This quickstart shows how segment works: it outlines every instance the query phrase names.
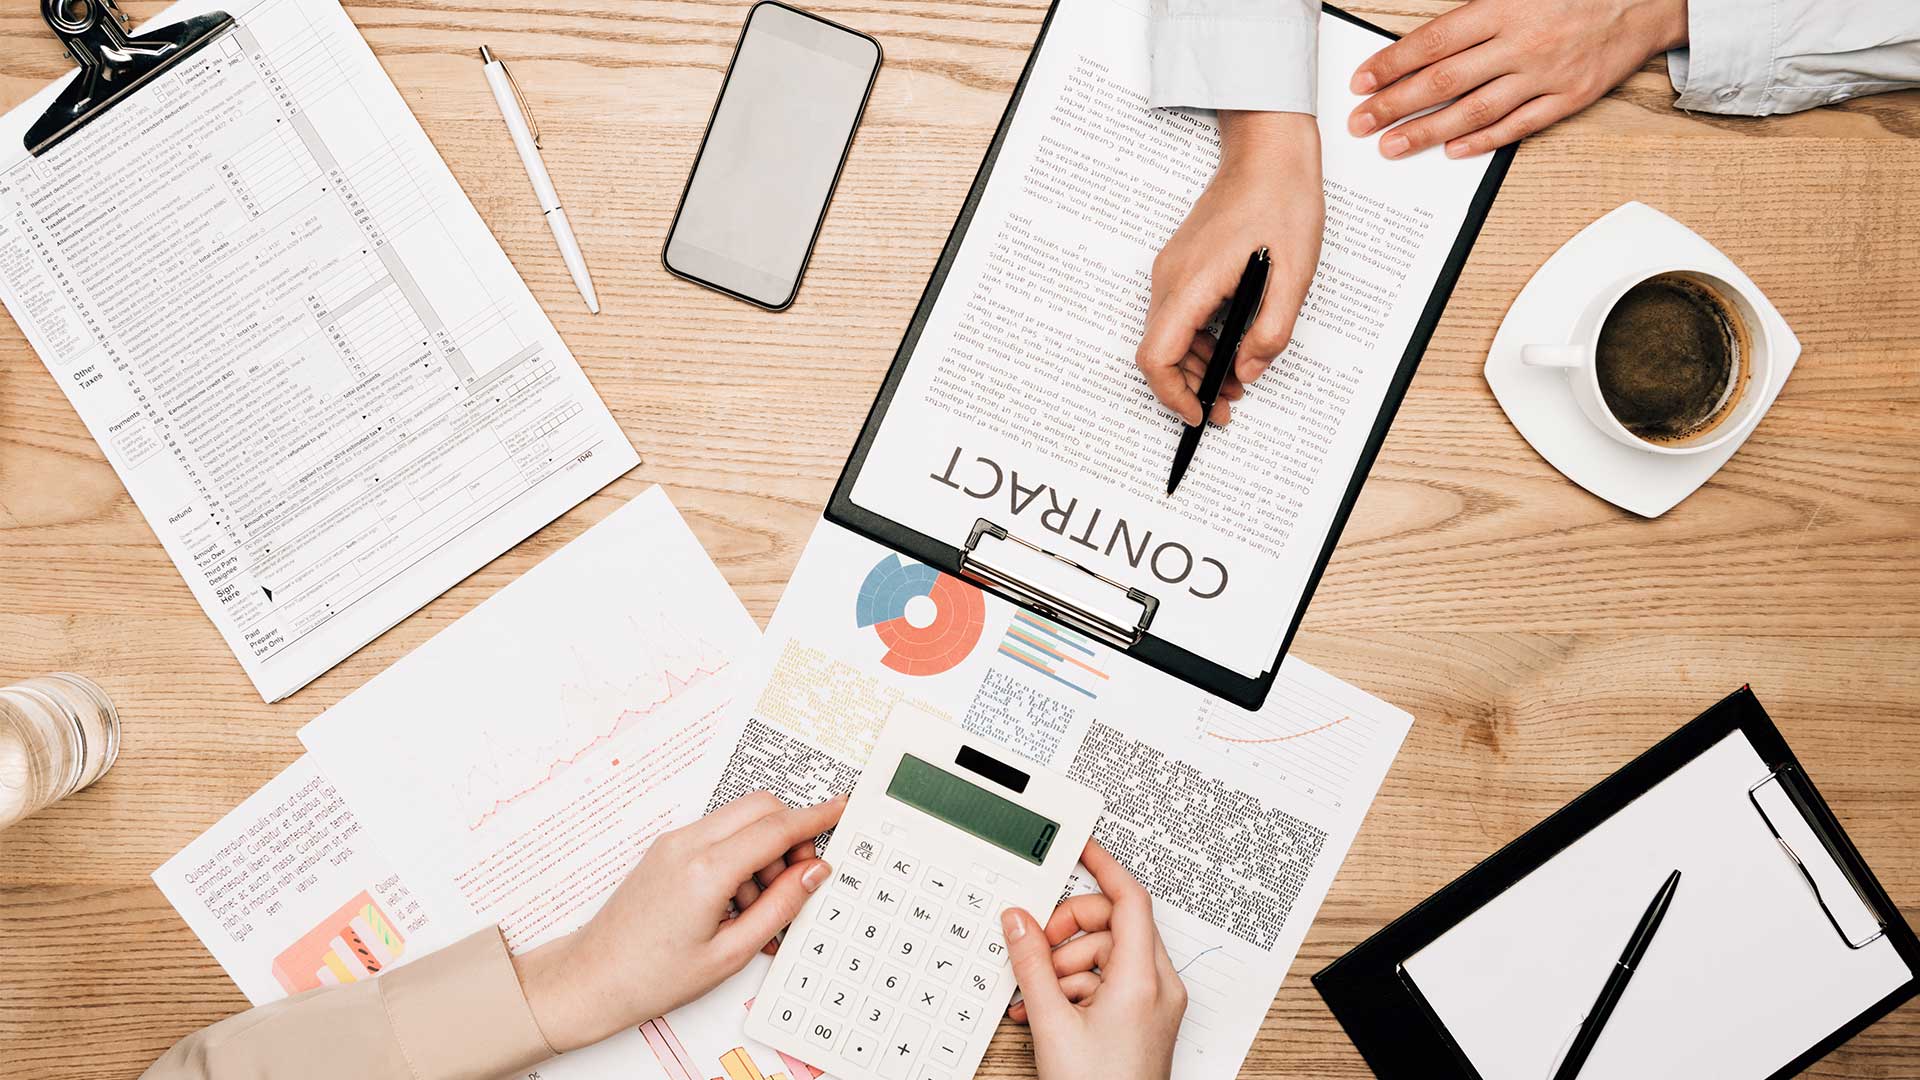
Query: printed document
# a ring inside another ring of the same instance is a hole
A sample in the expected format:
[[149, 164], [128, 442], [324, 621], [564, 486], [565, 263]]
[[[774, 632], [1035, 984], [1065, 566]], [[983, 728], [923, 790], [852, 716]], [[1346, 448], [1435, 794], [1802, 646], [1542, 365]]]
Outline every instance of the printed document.
[[[636, 464], [634, 451], [336, 0], [267, 0], [236, 10], [237, 26], [37, 160], [26, 155], [21, 137], [52, 101], [52, 87], [0, 120], [0, 297], [94, 436], [198, 600], [267, 700], [284, 697]], [[194, 0], [161, 13], [166, 24], [215, 6]]]
[[[496, 924], [514, 953], [576, 930], [595, 912], [660, 834], [703, 814], [720, 759], [709, 752], [758, 642], [759, 630], [661, 489], [655, 487], [605, 519], [307, 725], [300, 734], [311, 756], [379, 843], [380, 850], [456, 937]], [[638, 1030], [540, 1067], [541, 1077], [594, 1076], [598, 1061], [621, 1077], [655, 1059]]]
[[1160, 600], [1151, 633], [1250, 677], [1269, 671], [1317, 562], [1360, 455], [1490, 159], [1449, 160], [1436, 148], [1396, 162], [1381, 159], [1372, 141], [1347, 136], [1348, 75], [1388, 39], [1331, 15], [1322, 15], [1319, 67], [1326, 223], [1321, 262], [1288, 350], [1235, 406], [1231, 425], [1210, 431], [1175, 497], [1163, 495], [1181, 424], [1155, 401], [1133, 363], [1145, 326], [1153, 260], [1216, 170], [1220, 136], [1210, 116], [1150, 108], [1146, 0], [1061, 0], [982, 199], [852, 492], [853, 502], [947, 544], [962, 545], [979, 517]]
[[313, 989], [365, 980], [452, 941], [444, 926], [369, 843], [357, 819], [310, 757], [304, 755], [152, 874], [153, 880], [251, 1003], [258, 1005]]
[[771, 789], [795, 806], [851, 791], [894, 705], [908, 701], [1036, 761], [1049, 764], [1102, 793], [1106, 809], [1094, 835], [1153, 892], [1161, 933], [1192, 999], [1174, 1058], [1177, 1080], [1229, 1080], [1238, 1069], [1412, 721], [1409, 715], [1298, 660], [1287, 659], [1263, 710], [1242, 711], [1081, 636], [824, 521], [816, 530], [766, 632], [753, 691], [741, 694], [710, 808], [755, 789]]

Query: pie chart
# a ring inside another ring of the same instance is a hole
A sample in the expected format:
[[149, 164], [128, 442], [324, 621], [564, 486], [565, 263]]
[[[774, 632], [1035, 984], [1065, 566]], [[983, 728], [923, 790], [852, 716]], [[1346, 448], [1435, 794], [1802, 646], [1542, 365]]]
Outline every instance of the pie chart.
[[887, 651], [881, 662], [890, 669], [909, 675], [926, 676], [941, 674], [959, 665], [979, 642], [985, 624], [985, 601], [979, 590], [923, 564], [906, 562], [891, 553], [876, 564], [863, 581], [856, 600], [856, 622], [861, 628], [872, 627]]

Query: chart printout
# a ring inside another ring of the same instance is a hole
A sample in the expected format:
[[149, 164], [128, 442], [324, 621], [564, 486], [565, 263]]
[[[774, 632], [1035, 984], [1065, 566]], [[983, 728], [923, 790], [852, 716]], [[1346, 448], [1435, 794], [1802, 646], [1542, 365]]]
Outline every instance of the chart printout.
[[[1286, 658], [1264, 709], [1247, 713], [1060, 626], [824, 521], [803, 554], [764, 637], [753, 690], [743, 690], [716, 755], [726, 759], [708, 806], [766, 787], [796, 806], [851, 790], [894, 706], [906, 701], [1072, 777], [1102, 794], [1105, 808], [1094, 836], [1149, 887], [1164, 941], [1191, 997], [1174, 1055], [1176, 1080], [1228, 1080], [1235, 1075], [1411, 723], [1410, 715], [1292, 657]], [[1089, 887], [1079, 870], [1072, 890]]]
[[[633, 466], [637, 456], [336, 0], [268, 0], [236, 12], [237, 26], [39, 158], [26, 156], [21, 135], [51, 102], [52, 87], [0, 120], [0, 297], [94, 436], [193, 592], [266, 699], [282, 698]], [[164, 24], [208, 9], [199, 0], [163, 12]]]
[[351, 983], [376, 976], [453, 940], [424, 904], [374, 848], [355, 816], [309, 756], [302, 756], [152, 874], [155, 883], [252, 1004], [258, 1005], [322, 986]]
[[[1210, 431], [1175, 497], [1163, 492], [1180, 421], [1156, 402], [1133, 362], [1145, 328], [1154, 259], [1214, 173], [1219, 154], [1218, 128], [1209, 114], [1148, 107], [1150, 59], [1147, 0], [1060, 0], [981, 199], [852, 492], [853, 502], [945, 543], [962, 544], [979, 518], [1160, 600], [1152, 633], [1247, 676], [1270, 671], [1391, 383], [1491, 159], [1447, 159], [1437, 147], [1393, 162], [1345, 131], [1351, 71], [1388, 39], [1329, 13], [1320, 17], [1318, 85], [1327, 223], [1319, 265], [1287, 350], [1233, 407], [1233, 423]], [[1230, 253], [1236, 267], [1252, 252]]]

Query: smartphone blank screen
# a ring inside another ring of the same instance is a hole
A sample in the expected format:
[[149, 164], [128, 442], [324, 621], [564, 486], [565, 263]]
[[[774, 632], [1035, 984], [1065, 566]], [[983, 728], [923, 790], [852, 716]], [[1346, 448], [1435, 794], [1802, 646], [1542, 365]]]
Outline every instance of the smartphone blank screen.
[[776, 4], [760, 3], [752, 9], [664, 251], [670, 271], [772, 308], [784, 307], [791, 302], [880, 61], [879, 47], [869, 38]]

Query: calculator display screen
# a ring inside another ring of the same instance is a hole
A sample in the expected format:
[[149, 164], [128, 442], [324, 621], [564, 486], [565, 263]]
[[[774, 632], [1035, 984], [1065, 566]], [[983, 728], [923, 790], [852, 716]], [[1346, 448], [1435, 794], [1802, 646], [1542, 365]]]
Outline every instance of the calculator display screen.
[[1056, 822], [909, 754], [903, 756], [887, 790], [888, 795], [1039, 866], [1043, 863], [1059, 827]]

